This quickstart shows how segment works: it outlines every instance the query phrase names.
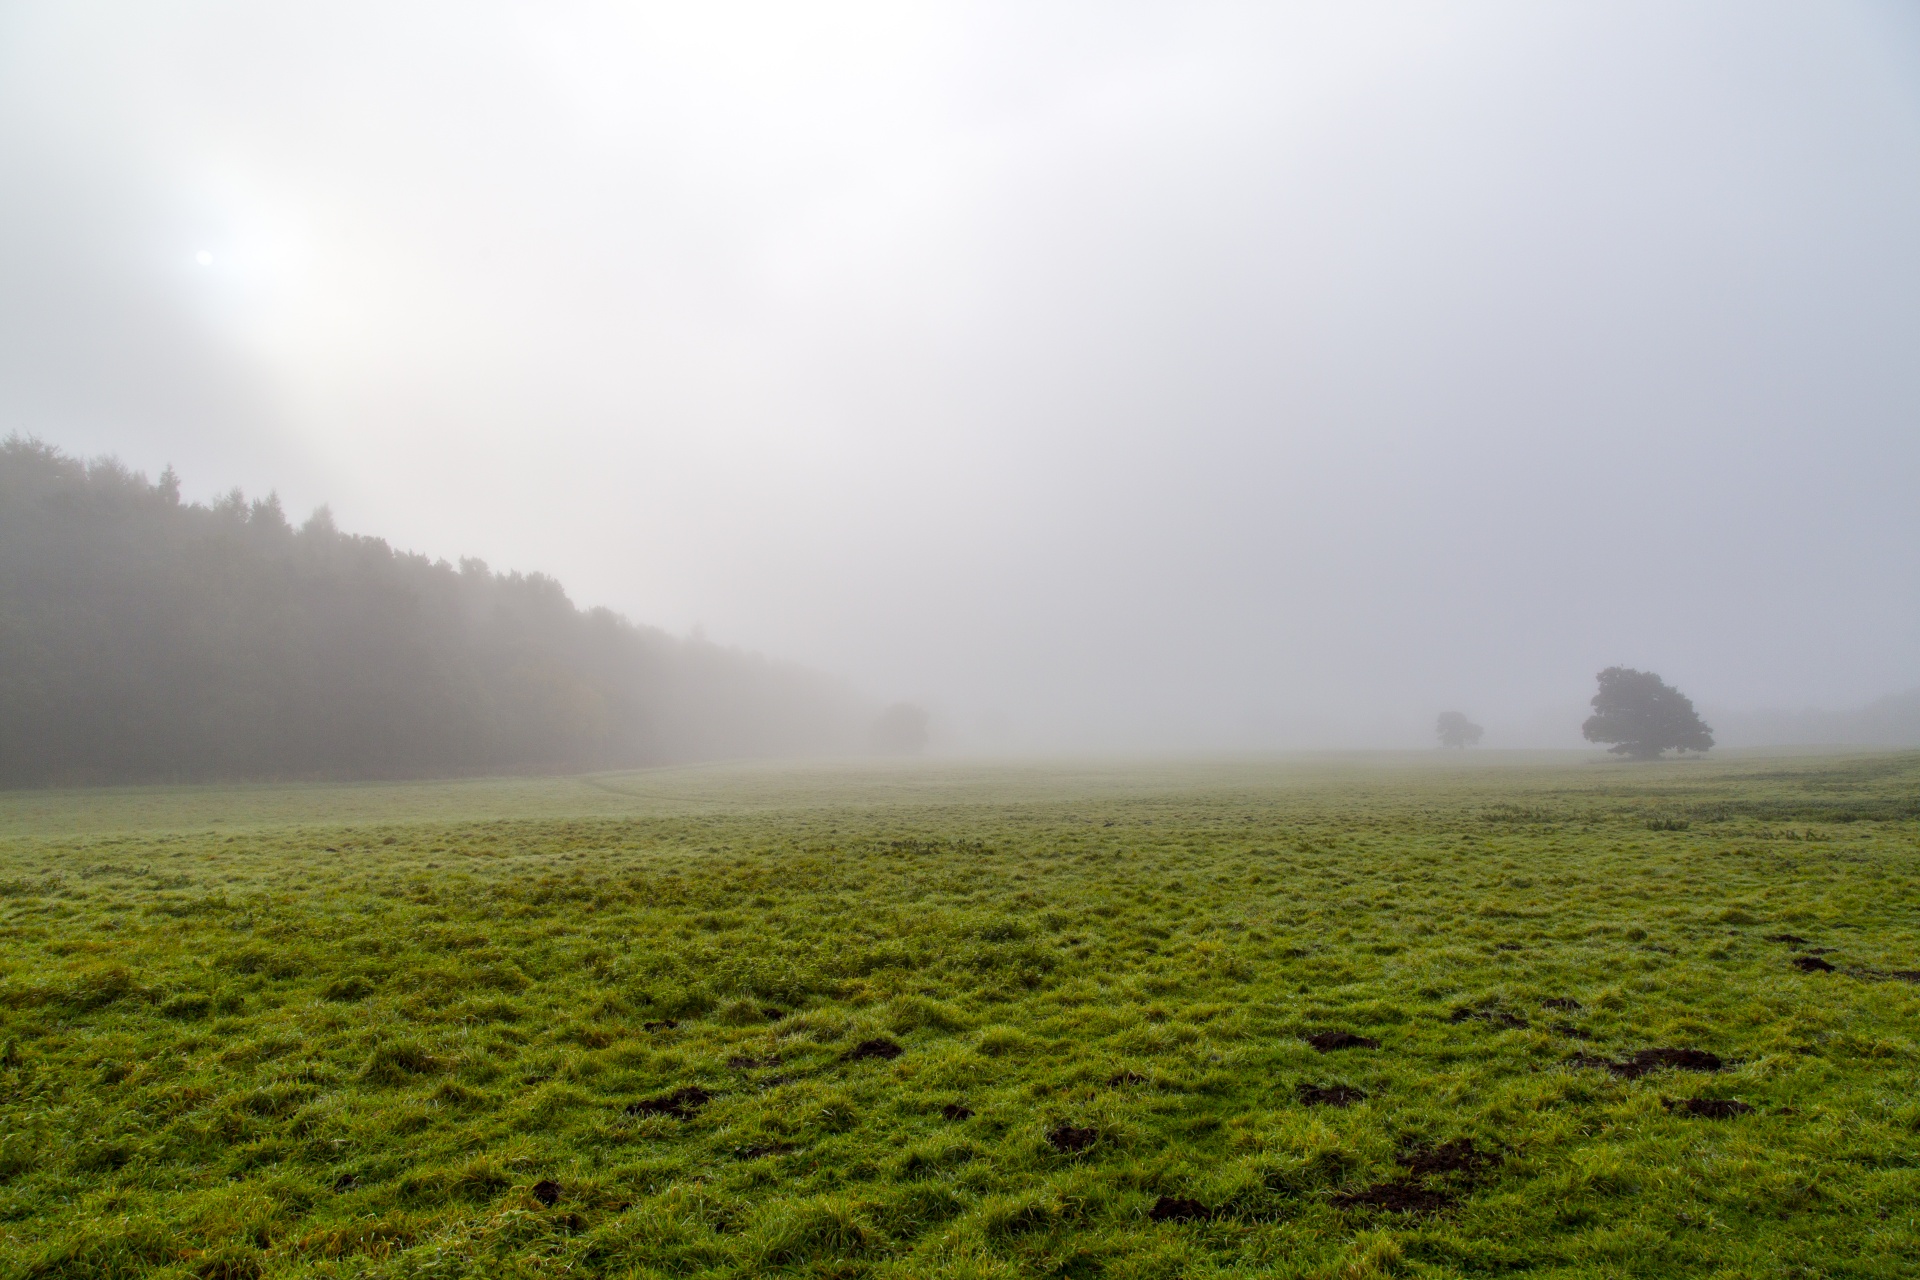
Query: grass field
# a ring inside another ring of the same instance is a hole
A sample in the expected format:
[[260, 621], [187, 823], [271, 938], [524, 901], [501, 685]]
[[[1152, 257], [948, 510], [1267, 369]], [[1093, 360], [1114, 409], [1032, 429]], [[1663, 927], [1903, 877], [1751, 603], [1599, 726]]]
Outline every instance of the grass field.
[[1920, 754], [1616, 764], [1568, 756], [867, 769], [739, 767], [509, 782], [0, 794], [0, 1276], [1105, 1276], [1903, 1276], [1920, 1267]]

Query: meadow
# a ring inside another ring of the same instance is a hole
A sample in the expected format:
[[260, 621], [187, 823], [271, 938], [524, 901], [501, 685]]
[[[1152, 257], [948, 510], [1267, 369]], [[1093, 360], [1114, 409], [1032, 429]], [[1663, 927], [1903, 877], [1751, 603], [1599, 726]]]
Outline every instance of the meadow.
[[526, 781], [0, 793], [0, 1275], [25, 1277], [666, 1276], [1908, 1276], [1920, 1262], [1920, 753], [1753, 757], [1623, 764], [1575, 755], [1439, 757], [1063, 765], [735, 766]]

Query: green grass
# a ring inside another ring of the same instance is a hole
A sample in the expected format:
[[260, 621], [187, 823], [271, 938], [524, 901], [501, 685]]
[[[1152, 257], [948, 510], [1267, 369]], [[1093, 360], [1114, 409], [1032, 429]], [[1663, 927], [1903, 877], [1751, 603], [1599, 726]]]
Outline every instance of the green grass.
[[[1403, 758], [1073, 767], [730, 768], [503, 782], [0, 795], [0, 1276], [721, 1275], [1166, 1277], [1220, 1275], [1899, 1276], [1920, 1256], [1920, 987], [1890, 975], [1920, 968], [1920, 754], [1621, 765], [1551, 757]], [[1571, 1059], [1619, 1061], [1655, 1047], [1707, 1050], [1726, 1068], [1623, 1075]], [[1662, 1102], [1739, 1100], [1751, 1114], [1700, 1119]], [[1320, 1053], [1305, 1038], [1331, 1030], [1379, 1042]], [[1308, 1087], [1365, 1094], [1346, 1108], [1302, 1101]], [[1153, 1221], [1160, 1197], [1190, 1201], [1195, 1221]], [[1814, 947], [1834, 971], [1803, 973], [1790, 962]]]

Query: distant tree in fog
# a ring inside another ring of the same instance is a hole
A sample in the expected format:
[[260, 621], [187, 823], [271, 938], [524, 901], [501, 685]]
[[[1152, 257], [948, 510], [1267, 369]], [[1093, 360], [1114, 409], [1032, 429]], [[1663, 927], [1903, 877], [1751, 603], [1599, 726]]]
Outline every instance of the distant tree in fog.
[[1707, 751], [1715, 744], [1711, 731], [1696, 712], [1690, 699], [1663, 681], [1657, 674], [1612, 666], [1598, 674], [1598, 691], [1591, 701], [1595, 713], [1583, 724], [1583, 734], [1589, 741], [1614, 744], [1609, 750], [1632, 759], [1655, 759], [1666, 749]]
[[917, 705], [901, 702], [886, 708], [873, 723], [870, 736], [873, 749], [877, 754], [896, 755], [916, 755], [923, 751], [928, 739], [929, 713]]
[[1478, 743], [1483, 735], [1483, 728], [1471, 722], [1463, 712], [1449, 711], [1440, 714], [1436, 723], [1436, 732], [1443, 747], [1463, 748]]

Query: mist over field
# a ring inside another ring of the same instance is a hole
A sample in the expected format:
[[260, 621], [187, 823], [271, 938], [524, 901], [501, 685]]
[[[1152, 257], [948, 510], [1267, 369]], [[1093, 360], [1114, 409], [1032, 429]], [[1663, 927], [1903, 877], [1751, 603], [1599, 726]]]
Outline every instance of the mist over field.
[[[471, 599], [522, 599], [532, 572], [565, 585], [546, 655], [583, 641], [587, 607], [615, 610], [656, 673], [717, 646], [768, 657], [714, 659], [714, 699], [751, 686], [813, 717], [799, 737], [744, 728], [709, 755], [857, 743], [874, 708], [899, 700], [927, 707], [939, 750], [1430, 747], [1438, 711], [1471, 713], [1491, 746], [1576, 746], [1597, 670], [1619, 664], [1659, 673], [1695, 700], [1725, 745], [1920, 742], [1920, 152], [1920, 16], [1891, 3], [694, 5], [10, 3], [0, 18], [0, 431], [121, 463], [244, 526], [271, 492], [285, 517], [231, 537], [267, 563], [333, 564], [336, 531], [385, 538], [401, 578], [483, 560]], [[480, 734], [456, 726], [459, 681], [512, 666], [484, 627], [441, 645], [444, 767], [632, 763], [658, 758], [562, 696]], [[562, 702], [598, 746], [538, 746]], [[333, 523], [296, 542], [322, 503]]]
[[872, 1280], [1462, 1280], [1470, 1276], [1908, 1279], [1920, 1230], [1920, 10], [1909, 0], [1134, 0], [1130, 1], [12, 0], [0, 4], [0, 1276], [53, 1280], [530, 1280], [604, 1276]]

